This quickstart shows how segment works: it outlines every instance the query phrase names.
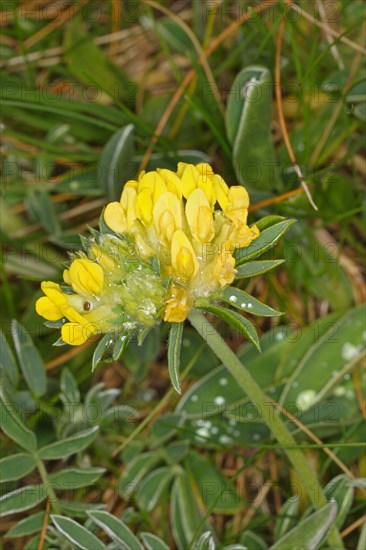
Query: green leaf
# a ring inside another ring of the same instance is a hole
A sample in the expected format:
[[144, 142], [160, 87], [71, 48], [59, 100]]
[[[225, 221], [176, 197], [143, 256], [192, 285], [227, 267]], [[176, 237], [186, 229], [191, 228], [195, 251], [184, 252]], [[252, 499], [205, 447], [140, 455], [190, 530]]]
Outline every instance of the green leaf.
[[352, 110], [356, 117], [363, 121], [366, 121], [366, 79], [364, 79], [352, 86], [345, 97], [345, 101]]
[[23, 453], [12, 455], [1, 459], [0, 462], [1, 482], [10, 481], [20, 479], [32, 471], [36, 467], [36, 463], [34, 458], [30, 455]]
[[154, 470], [144, 478], [139, 487], [139, 490], [136, 495], [137, 501], [141, 508], [150, 512], [156, 505], [160, 497], [176, 473], [171, 467], [162, 467]]
[[[251, 531], [245, 531], [245, 533], [241, 536], [240, 541], [243, 545], [243, 547], [241, 547], [247, 550], [267, 550], [268, 546], [267, 545], [263, 540], [263, 539]], [[231, 547], [225, 547], [227, 549], [226, 550]], [[235, 546], [234, 546], [232, 550], [234, 550]]]
[[157, 536], [151, 533], [143, 532], [140, 535], [147, 550], [169, 550], [169, 548], [162, 539], [161, 539]]
[[7, 342], [5, 336], [0, 329], [0, 344], [1, 348], [0, 359], [0, 371], [4, 373], [9, 382], [12, 386], [17, 387], [19, 380], [19, 371], [11, 349]]
[[89, 511], [88, 515], [94, 523], [100, 527], [118, 546], [122, 550], [143, 550], [141, 543], [123, 521], [117, 518], [111, 514], [105, 511]]
[[19, 537], [23, 537], [29, 535], [39, 532], [42, 528], [45, 515], [45, 512], [41, 511], [32, 515], [21, 520], [15, 525], [6, 533], [6, 537], [11, 538]]
[[180, 361], [182, 338], [184, 323], [172, 323], [169, 336], [168, 351], [168, 367], [171, 380], [173, 386], [177, 393], [181, 394], [180, 382], [179, 378], [180, 366]]
[[269, 260], [255, 261], [243, 264], [237, 267], [237, 272], [235, 276], [235, 280], [254, 277], [265, 273], [277, 267], [286, 261], [283, 258], [278, 260]]
[[85, 519], [87, 511], [103, 509], [106, 506], [103, 504], [95, 504], [73, 500], [69, 500], [59, 499], [59, 503], [61, 507], [62, 512], [66, 515], [78, 518]]
[[256, 258], [273, 247], [287, 231], [296, 221], [295, 219], [287, 219], [266, 229], [247, 247], [235, 250], [236, 263], [236, 267], [240, 265]]
[[106, 546], [92, 533], [87, 529], [72, 519], [58, 515], [51, 515], [51, 519], [58, 531], [64, 535], [65, 537], [79, 548], [83, 550], [106, 550]]
[[99, 175], [102, 188], [107, 197], [111, 200], [119, 200], [122, 190], [123, 183], [136, 176], [136, 164], [133, 160], [134, 148], [134, 125], [130, 124], [115, 132], [105, 146], [102, 153], [99, 164]]
[[194, 478], [200, 492], [205, 507], [214, 513], [221, 514], [234, 514], [243, 507], [243, 500], [236, 491], [233, 483], [225, 478], [221, 473], [209, 460], [198, 453], [190, 451], [185, 460], [184, 464], [186, 471], [191, 473]]
[[44, 365], [43, 361], [28, 332], [19, 324], [17, 320], [12, 320], [12, 333], [16, 351], [22, 372], [29, 388], [36, 397], [40, 397], [46, 392], [47, 382]]
[[[64, 57], [70, 71], [79, 81], [94, 88], [97, 93], [101, 91], [105, 92], [116, 101], [123, 100], [133, 104], [135, 93], [135, 85], [129, 80], [120, 67], [116, 67], [105, 54], [93, 41], [91, 36], [88, 32], [84, 23], [80, 17], [74, 17], [70, 21], [66, 30], [64, 45]], [[94, 100], [93, 104], [98, 103]]]
[[234, 82], [229, 95], [226, 113], [226, 125], [228, 138], [233, 145], [233, 164], [238, 180], [243, 184], [248, 184], [258, 189], [266, 190], [278, 187], [280, 181], [271, 133], [272, 111], [272, 84], [271, 73], [266, 67], [258, 66], [249, 66], [240, 72]]
[[281, 550], [284, 548], [297, 548], [301, 543], [301, 548], [305, 550], [314, 550], [315, 548], [319, 548], [319, 544], [329, 531], [335, 522], [337, 511], [337, 506], [335, 502], [333, 502], [326, 505], [319, 510], [299, 522], [297, 526], [279, 540], [274, 543], [269, 550]]
[[[310, 342], [304, 350], [302, 345], [300, 349], [301, 355], [294, 369], [293, 368], [284, 388], [280, 399], [281, 403], [296, 403], [300, 411], [304, 412], [319, 401], [319, 395], [332, 380], [336, 380], [339, 373], [353, 360], [360, 355], [365, 347], [365, 342], [363, 336], [366, 311], [365, 305], [353, 309], [343, 316], [336, 322], [324, 323], [325, 332], [320, 334], [318, 322], [311, 326], [315, 331], [311, 331], [307, 338]], [[296, 345], [290, 358], [296, 362]]]
[[353, 501], [354, 490], [350, 483], [350, 479], [343, 474], [341, 474], [330, 481], [327, 485], [324, 490], [325, 495], [328, 500], [333, 499], [337, 502], [337, 513], [336, 524], [338, 528], [341, 528], [347, 517]]
[[129, 342], [129, 338], [127, 335], [123, 335], [118, 338], [116, 342], [113, 350], [112, 357], [113, 361], [116, 361], [120, 359]]
[[38, 454], [41, 459], [48, 460], [64, 459], [71, 455], [83, 450], [89, 446], [93, 442], [97, 435], [98, 429], [98, 425], [91, 428], [80, 432], [70, 437], [50, 444], [40, 449]]
[[49, 475], [49, 480], [56, 490], [75, 490], [79, 488], [88, 486], [94, 483], [102, 476], [106, 469], [97, 467], [95, 468], [84, 468], [86, 469], [74, 468], [66, 469]]
[[15, 404], [5, 392], [0, 378], [0, 425], [5, 434], [20, 446], [30, 452], [36, 451], [37, 445], [36, 435], [27, 427], [25, 425], [19, 415]]
[[261, 232], [270, 227], [287, 219], [283, 216], [277, 215], [267, 215], [269, 216], [264, 216], [264, 217], [255, 222], [255, 224], [260, 231]]
[[132, 493], [136, 491], [141, 480], [151, 469], [161, 461], [161, 457], [159, 453], [155, 452], [145, 452], [137, 456], [129, 462], [119, 481], [119, 491], [124, 498], [128, 500]]
[[99, 341], [97, 345], [93, 354], [92, 361], [92, 373], [103, 359], [108, 352], [111, 347], [113, 340], [110, 333], [106, 333]]
[[4, 495], [0, 499], [0, 516], [4, 516], [15, 513], [18, 513], [32, 508], [47, 498], [47, 493], [45, 487], [42, 485], [30, 485], [22, 487]]
[[67, 403], [75, 405], [80, 403], [80, 394], [76, 380], [71, 372], [68, 368], [64, 368], [61, 375], [60, 381], [60, 385], [63, 399], [66, 400]]
[[274, 536], [275, 540], [279, 539], [285, 535], [289, 530], [293, 528], [298, 521], [299, 511], [299, 496], [292, 496], [281, 506], [280, 513], [276, 519], [274, 531]]
[[231, 305], [241, 310], [252, 314], [252, 315], [272, 317], [282, 315], [282, 313], [264, 304], [246, 292], [235, 287], [226, 287], [220, 295], [218, 293], [217, 298], [222, 300]]
[[260, 352], [260, 345], [258, 336], [255, 328], [252, 323], [242, 316], [234, 311], [222, 307], [211, 305], [203, 305], [198, 308], [203, 309], [209, 312], [214, 314], [223, 320], [251, 341], [256, 347]]
[[187, 474], [183, 471], [176, 479], [173, 485], [171, 496], [171, 516], [172, 530], [174, 538], [179, 550], [187, 550], [196, 534], [199, 536], [203, 531], [207, 531], [207, 525], [201, 525], [202, 520], [200, 511], [192, 490], [191, 484]]

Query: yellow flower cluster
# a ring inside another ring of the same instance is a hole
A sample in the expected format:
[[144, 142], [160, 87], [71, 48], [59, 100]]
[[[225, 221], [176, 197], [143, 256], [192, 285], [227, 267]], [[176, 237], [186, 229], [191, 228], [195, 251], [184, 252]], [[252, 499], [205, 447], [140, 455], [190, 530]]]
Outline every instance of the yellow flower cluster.
[[79, 252], [64, 273], [64, 287], [52, 282], [43, 282], [41, 286], [45, 295], [36, 302], [36, 311], [50, 322], [61, 322], [61, 340], [72, 345], [80, 345], [94, 334], [102, 333], [143, 331], [163, 319], [169, 322], [183, 322], [197, 299], [208, 297], [219, 288], [231, 283], [235, 276], [234, 249], [248, 246], [259, 233], [257, 227], [247, 225], [249, 199], [247, 191], [241, 186], [228, 187], [222, 177], [214, 173], [210, 165], [205, 163], [195, 165], [179, 163], [177, 172], [164, 169], [141, 173], [138, 180], [130, 180], [124, 186], [120, 201], [109, 203], [104, 210], [101, 233], [93, 232], [92, 237], [86, 241], [86, 252]]
[[[166, 301], [164, 320], [171, 322], [180, 322], [185, 320], [196, 299], [209, 296], [217, 288], [231, 283], [235, 276], [235, 260], [233, 256], [234, 249], [247, 246], [260, 233], [256, 226], [248, 227], [247, 222], [249, 199], [246, 189], [241, 186], [234, 186], [229, 188], [221, 176], [214, 173], [210, 165], [206, 163], [196, 165], [179, 163], [177, 172], [163, 169], [140, 174], [139, 180], [130, 180], [125, 185], [119, 202], [108, 203], [104, 213], [104, 221], [116, 234], [132, 234], [139, 254], [144, 260], [155, 255], [160, 259], [163, 273], [173, 278]], [[215, 209], [217, 203], [221, 209]]]

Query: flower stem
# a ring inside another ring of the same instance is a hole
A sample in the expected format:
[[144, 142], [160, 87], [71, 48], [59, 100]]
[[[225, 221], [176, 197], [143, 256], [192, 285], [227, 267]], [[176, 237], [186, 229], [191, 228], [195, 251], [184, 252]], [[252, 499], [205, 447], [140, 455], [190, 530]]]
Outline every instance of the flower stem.
[[[311, 501], [316, 509], [322, 508], [327, 502], [319, 481], [308, 463], [302, 451], [297, 447], [296, 442], [285, 424], [281, 419], [276, 409], [246, 368], [203, 314], [197, 310], [192, 310], [188, 318], [192, 325], [206, 342], [236, 380], [242, 389], [256, 406], [262, 417], [274, 436], [280, 444], [301, 479]], [[328, 540], [330, 545], [334, 548], [344, 548], [342, 539], [335, 525], [329, 533]]]

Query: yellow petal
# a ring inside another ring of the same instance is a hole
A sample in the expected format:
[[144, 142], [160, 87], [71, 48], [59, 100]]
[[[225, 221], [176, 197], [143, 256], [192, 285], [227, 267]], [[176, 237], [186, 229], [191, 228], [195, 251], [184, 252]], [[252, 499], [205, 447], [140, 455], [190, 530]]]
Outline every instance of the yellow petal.
[[213, 215], [207, 198], [205, 192], [201, 189], [195, 189], [190, 195], [186, 204], [186, 217], [193, 236], [197, 241], [202, 243], [211, 241], [215, 234]]
[[102, 267], [95, 262], [87, 259], [76, 259], [71, 264], [69, 270], [69, 275], [72, 287], [75, 292], [82, 295], [88, 295], [90, 294], [99, 295], [103, 287], [104, 281], [104, 273]]
[[231, 219], [237, 225], [246, 223], [247, 215], [247, 210], [249, 206], [249, 196], [245, 188], [241, 186], [231, 186], [228, 192], [228, 206], [224, 209], [225, 215]]
[[63, 341], [71, 345], [75, 345], [75, 346], [83, 344], [89, 337], [96, 333], [93, 325], [89, 323], [89, 325], [83, 326], [75, 322], [66, 323], [62, 326], [61, 331], [61, 336]]
[[212, 209], [216, 201], [216, 197], [213, 186], [212, 181], [205, 176], [200, 175], [197, 182], [197, 188], [199, 188], [203, 190], [208, 200], [210, 207], [211, 205]]
[[146, 225], [150, 224], [152, 220], [152, 208], [153, 210], [152, 194], [150, 188], [144, 188], [138, 193], [136, 201], [136, 214], [138, 218]]
[[124, 210], [119, 202], [113, 202], [106, 205], [104, 212], [104, 220], [110, 229], [115, 232], [121, 234], [125, 233], [128, 229], [126, 216]]
[[136, 180], [128, 180], [124, 185], [123, 187], [126, 188], [126, 187], [130, 187], [136, 190], [137, 192], [138, 186], [138, 181]]
[[187, 317], [190, 310], [192, 306], [192, 301], [189, 294], [187, 290], [183, 288], [179, 288], [172, 284], [170, 291], [170, 296], [166, 303], [164, 315], [164, 320], [168, 322], [183, 322]]
[[125, 187], [122, 193], [120, 202], [126, 217], [128, 229], [130, 229], [136, 219], [136, 202], [137, 194], [136, 190], [132, 187]]
[[215, 174], [212, 179], [213, 186], [214, 188], [216, 199], [224, 212], [229, 204], [228, 193], [229, 189], [226, 183], [222, 177], [216, 174]]
[[167, 169], [157, 169], [159, 174], [164, 180], [168, 191], [174, 193], [180, 200], [182, 197], [182, 183], [180, 179], [177, 174]]
[[183, 196], [187, 199], [192, 192], [197, 186], [198, 176], [200, 175], [198, 171], [195, 166], [191, 164], [187, 164], [184, 168], [181, 178]]
[[225, 286], [229, 284], [234, 280], [236, 271], [235, 268], [235, 258], [231, 254], [227, 253], [221, 253], [214, 262], [212, 269], [212, 276], [221, 286]]
[[214, 174], [213, 170], [210, 164], [203, 162], [196, 165], [196, 168], [200, 174], [200, 175], [204, 176], [209, 177], [213, 176]]
[[67, 304], [66, 297], [61, 290], [59, 285], [50, 281], [42, 281], [41, 286], [42, 290], [45, 294], [54, 304], [60, 308]]
[[157, 198], [163, 193], [167, 191], [167, 187], [163, 178], [155, 171], [149, 171], [151, 172], [146, 172], [139, 182], [138, 192], [147, 187], [151, 191], [153, 202], [156, 202]]
[[186, 280], [193, 278], [196, 274], [198, 270], [198, 262], [192, 246], [185, 233], [181, 230], [176, 230], [173, 236], [171, 246], [171, 256], [173, 269], [177, 275]]
[[155, 204], [153, 210], [153, 216], [155, 228], [157, 232], [159, 240], [164, 244], [170, 243], [174, 232], [182, 227], [182, 221], [181, 202], [176, 195], [170, 192], [166, 192], [160, 195]]
[[48, 297], [45, 296], [38, 299], [35, 304], [36, 312], [47, 320], [54, 321], [61, 319], [64, 316], [61, 309]]

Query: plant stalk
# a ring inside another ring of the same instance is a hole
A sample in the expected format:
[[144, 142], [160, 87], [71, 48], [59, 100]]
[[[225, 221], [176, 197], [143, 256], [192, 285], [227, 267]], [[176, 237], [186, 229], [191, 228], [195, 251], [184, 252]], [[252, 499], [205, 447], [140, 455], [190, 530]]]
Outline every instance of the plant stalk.
[[[263, 419], [280, 445], [300, 477], [311, 501], [316, 509], [323, 507], [327, 502], [321, 486], [316, 476], [309, 465], [302, 451], [298, 448], [295, 440], [279, 415], [276, 409], [246, 368], [212, 325], [201, 312], [195, 309], [191, 311], [188, 318], [193, 326], [236, 380], [242, 389], [256, 406]], [[329, 533], [328, 540], [331, 547], [344, 549], [344, 544], [337, 528], [334, 526]]]
[[39, 472], [42, 481], [45, 486], [46, 492], [52, 508], [56, 513], [60, 514], [61, 511], [57, 497], [50, 481], [48, 477], [47, 471], [42, 460], [41, 460], [36, 453], [34, 456], [37, 464], [37, 468]]

